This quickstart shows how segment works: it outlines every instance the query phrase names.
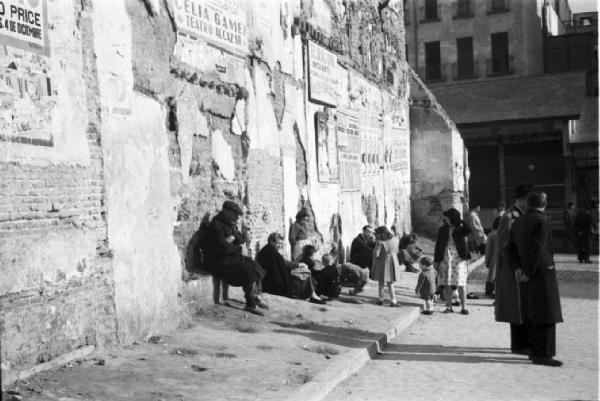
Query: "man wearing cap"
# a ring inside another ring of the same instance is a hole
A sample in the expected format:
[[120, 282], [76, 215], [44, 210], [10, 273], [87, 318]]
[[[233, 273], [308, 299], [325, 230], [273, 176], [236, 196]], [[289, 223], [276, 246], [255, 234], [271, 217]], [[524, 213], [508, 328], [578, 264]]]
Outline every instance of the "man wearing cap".
[[516, 219], [524, 214], [527, 206], [526, 197], [533, 187], [530, 185], [519, 185], [515, 187], [513, 206], [509, 207], [501, 218], [497, 232], [497, 245], [499, 249], [496, 263], [495, 302], [495, 321], [510, 323], [511, 349], [512, 353], [528, 355], [530, 351], [530, 346], [528, 325], [524, 323], [521, 306], [522, 302], [520, 285], [515, 278], [515, 271], [518, 267], [511, 263], [506, 252], [512, 224]]
[[211, 273], [226, 283], [232, 286], [242, 286], [246, 302], [245, 310], [253, 314], [262, 315], [264, 314], [255, 307], [267, 308], [259, 299], [257, 295], [258, 284], [265, 274], [261, 266], [250, 258], [242, 255], [242, 247], [243, 239], [237, 227], [237, 222], [242, 213], [242, 209], [235, 203], [231, 201], [225, 201], [221, 210], [211, 221], [206, 229], [202, 246], [205, 257], [205, 270]]

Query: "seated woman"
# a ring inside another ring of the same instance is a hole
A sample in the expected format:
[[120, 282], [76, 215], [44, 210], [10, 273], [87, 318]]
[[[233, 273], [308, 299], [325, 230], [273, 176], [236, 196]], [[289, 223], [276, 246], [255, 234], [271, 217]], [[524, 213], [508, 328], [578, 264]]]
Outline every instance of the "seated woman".
[[284, 296], [289, 298], [306, 299], [313, 303], [322, 304], [326, 303], [315, 292], [315, 287], [308, 267], [302, 263], [297, 263], [285, 260], [280, 252], [283, 248], [283, 238], [280, 234], [275, 232], [269, 235], [268, 240], [268, 244], [263, 247], [257, 256], [257, 262], [262, 266], [266, 273], [262, 281], [262, 290], [267, 293]]

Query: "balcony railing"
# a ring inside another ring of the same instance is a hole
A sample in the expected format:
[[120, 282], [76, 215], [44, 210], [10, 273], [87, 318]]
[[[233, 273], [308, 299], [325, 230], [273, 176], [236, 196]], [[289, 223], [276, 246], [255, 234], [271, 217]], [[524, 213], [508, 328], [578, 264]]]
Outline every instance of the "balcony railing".
[[456, 62], [452, 64], [452, 76], [453, 80], [462, 79], [477, 78], [479, 75], [479, 64], [477, 60], [474, 60], [472, 64], [460, 63]]
[[423, 67], [419, 68], [419, 76], [424, 82], [431, 83], [443, 82], [447, 80], [445, 69], [445, 65], [441, 64], [443, 65], [435, 66]]
[[486, 65], [487, 75], [490, 76], [507, 75], [514, 74], [515, 70], [514, 69], [514, 56], [510, 56], [506, 59], [498, 59], [488, 58], [486, 61]]
[[507, 12], [510, 11], [510, 0], [487, 0], [488, 2], [488, 14], [499, 13]]
[[469, 18], [474, 16], [474, 9], [472, 0], [457, 0], [452, 4], [453, 8], [453, 19], [465, 18]]
[[429, 22], [440, 21], [441, 19], [441, 5], [437, 5], [437, 7], [433, 8], [428, 8], [424, 6], [420, 7], [419, 10], [419, 17], [421, 22]]

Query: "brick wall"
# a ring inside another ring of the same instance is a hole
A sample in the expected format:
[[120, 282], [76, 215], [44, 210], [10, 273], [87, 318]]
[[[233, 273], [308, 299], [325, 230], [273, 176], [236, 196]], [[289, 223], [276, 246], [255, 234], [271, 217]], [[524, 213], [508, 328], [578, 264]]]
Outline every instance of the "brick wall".
[[[88, 124], [87, 131], [73, 134], [86, 136], [90, 159], [87, 166], [59, 164], [35, 165], [23, 163], [0, 163], [0, 308], [2, 312], [0, 331], [2, 370], [3, 379], [15, 372], [82, 346], [112, 344], [115, 338], [114, 301], [111, 259], [106, 247], [103, 166], [98, 114], [98, 101], [94, 59], [92, 49], [93, 34], [90, 19], [84, 15], [77, 22], [81, 32], [83, 65], [86, 84], [86, 97]], [[75, 4], [77, 13], [81, 12], [81, 5]]]

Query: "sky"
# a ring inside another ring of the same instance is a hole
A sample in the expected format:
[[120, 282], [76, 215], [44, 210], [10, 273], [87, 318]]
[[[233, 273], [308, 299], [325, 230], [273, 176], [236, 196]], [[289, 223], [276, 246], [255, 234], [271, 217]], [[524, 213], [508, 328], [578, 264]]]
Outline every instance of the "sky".
[[596, 11], [598, 10], [597, 1], [598, 0], [569, 0], [569, 4], [572, 12], [575, 13], [581, 12]]

